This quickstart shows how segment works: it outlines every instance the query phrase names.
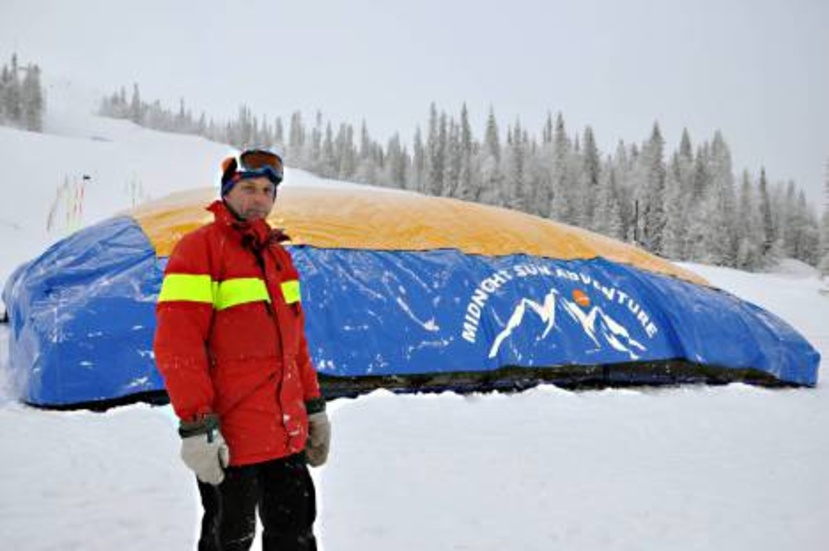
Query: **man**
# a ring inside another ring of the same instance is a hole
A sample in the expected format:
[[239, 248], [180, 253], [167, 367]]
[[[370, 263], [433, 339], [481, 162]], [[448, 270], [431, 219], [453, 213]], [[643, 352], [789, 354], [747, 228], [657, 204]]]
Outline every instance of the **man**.
[[157, 328], [154, 345], [156, 361], [180, 424], [183, 462], [196, 473], [204, 512], [198, 550], [250, 550], [255, 531], [257, 509], [263, 525], [263, 549], [280, 551], [317, 549], [312, 527], [316, 515], [315, 490], [306, 463], [317, 467], [327, 460], [331, 430], [307, 347], [297, 272], [287, 251], [279, 244], [288, 237], [266, 224], [284, 174], [281, 157], [267, 150], [249, 150], [224, 161], [220, 200], [209, 206], [215, 221], [182, 237], [169, 258], [157, 306]]

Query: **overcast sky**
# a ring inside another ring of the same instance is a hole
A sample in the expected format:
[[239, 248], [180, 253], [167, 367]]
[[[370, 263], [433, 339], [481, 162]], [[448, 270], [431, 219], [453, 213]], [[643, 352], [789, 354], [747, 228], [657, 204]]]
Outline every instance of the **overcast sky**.
[[173, 108], [182, 96], [193, 109], [220, 118], [232, 116], [243, 101], [256, 113], [287, 117], [299, 108], [309, 120], [317, 109], [335, 122], [367, 122], [373, 137], [384, 140], [396, 130], [408, 141], [417, 125], [426, 123], [430, 102], [453, 114], [466, 102], [479, 139], [491, 104], [502, 128], [517, 120], [538, 135], [547, 111], [562, 112], [571, 134], [590, 124], [604, 153], [611, 153], [619, 139], [638, 143], [649, 136], [653, 122], [659, 120], [670, 151], [676, 147], [683, 127], [687, 127], [695, 144], [721, 129], [731, 149], [736, 172], [746, 167], [756, 174], [762, 164], [773, 181], [792, 178], [819, 204], [829, 153], [829, 5], [827, 0], [567, 0], [517, 0], [319, 1], [113, 0], [0, 0], [0, 58], [4, 63], [15, 50], [23, 62], [37, 62], [48, 75], [60, 76], [108, 92], [137, 81], [145, 99], [160, 99]]

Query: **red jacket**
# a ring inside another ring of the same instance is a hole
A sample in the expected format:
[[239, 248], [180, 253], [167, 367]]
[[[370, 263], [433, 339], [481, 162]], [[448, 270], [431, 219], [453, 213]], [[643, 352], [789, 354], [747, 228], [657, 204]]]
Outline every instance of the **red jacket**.
[[265, 221], [243, 222], [236, 220], [220, 200], [207, 207], [214, 215], [215, 221], [184, 236], [175, 247], [168, 261], [157, 308], [157, 326], [154, 345], [156, 362], [176, 413], [183, 420], [191, 420], [206, 412], [219, 414], [221, 430], [230, 449], [230, 465], [246, 465], [286, 456], [304, 450], [308, 430], [306, 402], [319, 407], [321, 396], [316, 374], [309, 357], [304, 330], [304, 316], [300, 301], [298, 274], [287, 251], [279, 243], [285, 235], [271, 229]]

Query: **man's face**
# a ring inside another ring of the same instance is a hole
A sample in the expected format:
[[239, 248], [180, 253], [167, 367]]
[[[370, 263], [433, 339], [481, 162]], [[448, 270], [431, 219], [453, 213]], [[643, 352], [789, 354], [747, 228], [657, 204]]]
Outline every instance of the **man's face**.
[[275, 198], [274, 185], [267, 177], [256, 177], [239, 181], [224, 198], [226, 202], [237, 215], [244, 220], [249, 221], [267, 217], [273, 207]]

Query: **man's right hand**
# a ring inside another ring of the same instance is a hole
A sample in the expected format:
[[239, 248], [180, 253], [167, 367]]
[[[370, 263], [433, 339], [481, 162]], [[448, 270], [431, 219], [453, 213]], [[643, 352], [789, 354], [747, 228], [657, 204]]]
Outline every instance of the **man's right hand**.
[[207, 484], [216, 485], [220, 484], [224, 478], [224, 468], [229, 464], [229, 450], [219, 429], [219, 417], [211, 413], [193, 421], [181, 421], [179, 429], [179, 433], [182, 438], [181, 456], [184, 462], [197, 476], [199, 480]]
[[331, 427], [326, 411], [319, 411], [308, 416], [309, 428], [309, 433], [305, 451], [308, 464], [313, 467], [318, 467], [325, 464], [329, 454], [331, 435]]

